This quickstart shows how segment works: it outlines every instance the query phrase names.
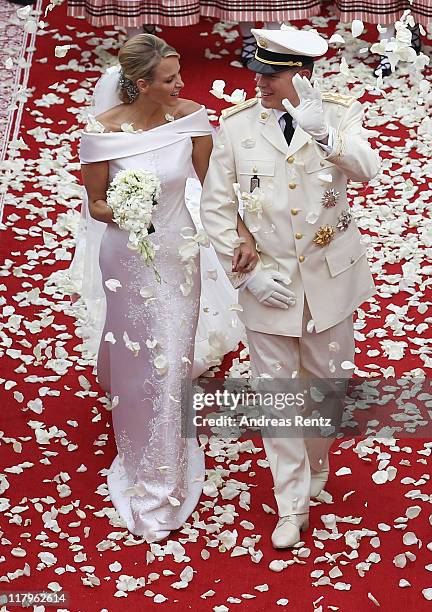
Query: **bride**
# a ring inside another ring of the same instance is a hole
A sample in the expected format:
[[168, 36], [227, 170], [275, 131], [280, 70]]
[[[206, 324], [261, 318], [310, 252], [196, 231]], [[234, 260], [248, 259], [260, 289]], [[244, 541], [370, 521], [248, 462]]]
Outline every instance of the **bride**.
[[[200, 234], [195, 232], [191, 215], [185, 203], [185, 184], [193, 169], [203, 184], [212, 147], [211, 129], [205, 108], [195, 102], [178, 97], [182, 86], [178, 53], [161, 39], [149, 34], [141, 34], [128, 40], [119, 52], [120, 72], [111, 72], [110, 82], [116, 81], [117, 99], [112, 106], [93, 119], [82, 134], [80, 154], [83, 180], [88, 199], [88, 207], [92, 218], [106, 225], [100, 244], [99, 264], [106, 298], [106, 315], [99, 348], [97, 371], [100, 385], [112, 395], [112, 416], [118, 454], [111, 467], [107, 482], [112, 502], [131, 532], [153, 542], [166, 538], [172, 530], [178, 529], [194, 510], [200, 496], [204, 479], [204, 454], [196, 439], [181, 438], [181, 399], [182, 381], [192, 377], [195, 340], [199, 315], [201, 282], [199, 255]], [[138, 254], [127, 248], [128, 235], [112, 221], [112, 211], [106, 203], [107, 188], [117, 172], [126, 169], [146, 169], [158, 176], [163, 189], [151, 221], [155, 231], [149, 236], [156, 248], [155, 265], [163, 281], [158, 283], [152, 268], [146, 266]], [[234, 252], [233, 269], [240, 272], [252, 270], [257, 260], [253, 239], [239, 216], [238, 233], [245, 240]], [[226, 307], [235, 300], [227, 291]], [[104, 97], [102, 86], [96, 94]]]

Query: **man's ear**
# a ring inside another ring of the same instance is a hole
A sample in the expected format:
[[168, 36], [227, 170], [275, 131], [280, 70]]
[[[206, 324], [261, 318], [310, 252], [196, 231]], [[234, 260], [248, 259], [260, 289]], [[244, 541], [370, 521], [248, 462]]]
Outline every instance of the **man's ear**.
[[298, 74], [303, 77], [304, 76], [309, 80], [311, 79], [312, 73], [309, 69], [308, 69], [305, 68], [298, 71]]

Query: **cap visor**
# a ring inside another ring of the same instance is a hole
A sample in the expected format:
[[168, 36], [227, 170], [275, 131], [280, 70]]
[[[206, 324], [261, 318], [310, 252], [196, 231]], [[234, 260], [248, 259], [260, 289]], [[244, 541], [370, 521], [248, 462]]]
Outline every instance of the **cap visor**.
[[252, 58], [247, 64], [247, 69], [248, 69], [256, 73], [263, 74], [271, 74], [284, 71], [290, 70], [290, 68], [286, 66], [280, 66], [269, 64], [263, 63], [255, 58]]

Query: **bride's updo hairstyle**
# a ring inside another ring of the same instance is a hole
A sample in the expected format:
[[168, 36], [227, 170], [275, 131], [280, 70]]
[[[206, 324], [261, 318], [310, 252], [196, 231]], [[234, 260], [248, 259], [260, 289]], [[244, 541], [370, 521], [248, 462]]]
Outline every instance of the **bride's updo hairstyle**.
[[143, 79], [152, 82], [154, 76], [154, 72], [162, 58], [174, 56], [180, 57], [177, 51], [162, 39], [154, 35], [143, 33], [130, 38], [122, 47], [119, 52], [118, 58], [121, 66], [120, 87], [120, 98], [123, 103], [131, 103], [139, 96], [139, 91], [136, 83], [139, 79]]

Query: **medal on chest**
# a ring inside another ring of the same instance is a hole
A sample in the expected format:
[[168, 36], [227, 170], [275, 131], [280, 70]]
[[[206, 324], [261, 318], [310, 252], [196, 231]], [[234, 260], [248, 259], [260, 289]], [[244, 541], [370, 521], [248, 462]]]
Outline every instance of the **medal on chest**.
[[256, 175], [253, 175], [250, 181], [250, 193], [252, 193], [253, 192], [255, 188], [259, 188], [260, 186], [260, 181], [259, 177], [255, 174]]

